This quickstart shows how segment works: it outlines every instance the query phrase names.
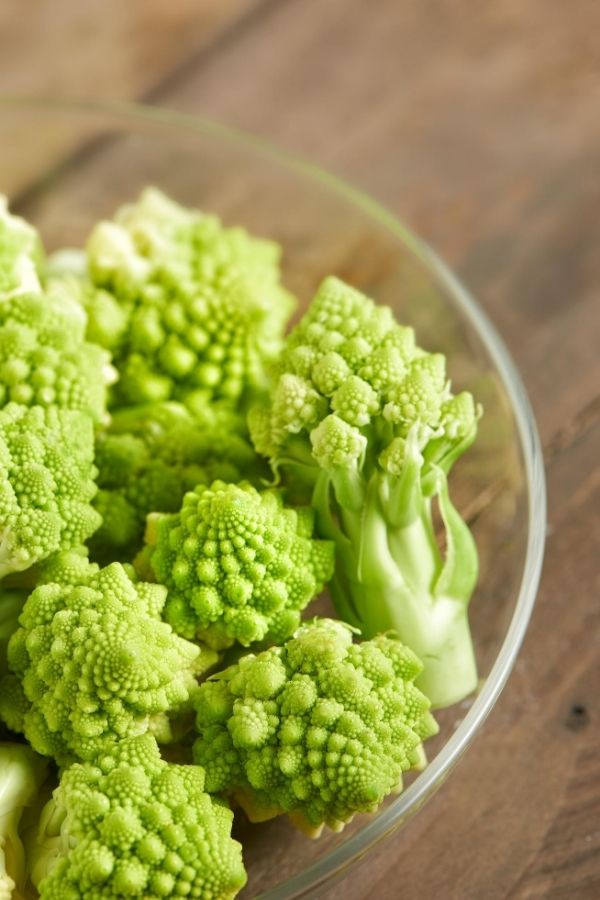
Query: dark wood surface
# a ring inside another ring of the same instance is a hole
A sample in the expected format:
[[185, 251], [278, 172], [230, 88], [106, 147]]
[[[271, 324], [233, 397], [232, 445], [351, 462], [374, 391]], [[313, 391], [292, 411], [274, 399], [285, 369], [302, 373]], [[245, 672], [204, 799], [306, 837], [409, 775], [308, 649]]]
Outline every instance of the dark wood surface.
[[[482, 5], [459, 0], [178, 0], [5, 2], [0, 5], [0, 91], [24, 91], [67, 96], [146, 100], [177, 109], [209, 115], [260, 134], [343, 175], [381, 200], [435, 247], [458, 272], [489, 313], [517, 362], [534, 406], [545, 451], [549, 494], [547, 557], [537, 607], [524, 647], [506, 690], [469, 753], [433, 800], [406, 826], [322, 897], [434, 898], [591, 900], [600, 897], [600, 220], [600, 7], [594, 0], [500, 0]], [[24, 183], [39, 174], [23, 168]]]

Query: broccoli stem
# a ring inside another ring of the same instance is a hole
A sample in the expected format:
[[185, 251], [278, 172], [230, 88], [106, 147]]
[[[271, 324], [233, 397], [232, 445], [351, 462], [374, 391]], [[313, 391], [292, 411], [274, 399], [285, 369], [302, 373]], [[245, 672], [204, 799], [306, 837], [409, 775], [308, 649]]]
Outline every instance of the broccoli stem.
[[440, 552], [436, 542], [431, 520], [430, 504], [427, 503], [421, 515], [417, 517], [414, 521], [402, 528], [389, 530], [388, 539], [391, 554], [402, 574], [405, 581], [415, 591], [428, 591], [442, 567], [442, 562]]
[[15, 888], [22, 889], [26, 877], [25, 854], [19, 831], [19, 827], [25, 807], [32, 803], [46, 776], [47, 770], [47, 761], [35, 754], [29, 747], [18, 744], [0, 744], [0, 898], [10, 898]]
[[449, 501], [445, 479], [440, 475], [440, 508], [446, 529], [447, 553], [443, 562], [433, 531], [430, 502], [422, 499], [418, 516], [402, 527], [391, 528], [384, 510], [381, 476], [375, 472], [367, 484], [364, 506], [360, 512], [340, 508], [336, 517], [331, 510], [331, 490], [325, 490], [322, 481], [312, 500], [319, 513], [320, 527], [326, 526], [328, 537], [336, 542], [337, 562], [331, 594], [339, 615], [360, 629], [364, 638], [369, 639], [382, 632], [393, 631], [419, 656], [425, 669], [415, 682], [436, 707], [444, 707], [464, 698], [477, 687], [477, 674], [467, 615], [467, 605], [477, 573], [475, 546], [467, 527]]
[[356, 554], [351, 541], [342, 531], [332, 515], [330, 495], [332, 490], [331, 479], [327, 472], [321, 471], [317, 478], [313, 493], [312, 505], [315, 510], [317, 529], [320, 534], [325, 538], [335, 542], [336, 553], [335, 574], [330, 586], [333, 601], [338, 613], [343, 620], [354, 627], [359, 628], [361, 624], [359, 615], [353, 605], [353, 590], [348, 581], [354, 571], [356, 563]]
[[60, 859], [66, 857], [69, 847], [69, 835], [63, 828], [66, 817], [66, 808], [58, 804], [54, 797], [50, 797], [41, 812], [39, 823], [26, 845], [30, 881], [35, 888], [39, 888], [40, 884], [44, 880]]
[[443, 597], [436, 597], [429, 615], [425, 617], [420, 613], [419, 622], [415, 622], [415, 627], [423, 626], [423, 617], [426, 621], [423, 648], [417, 651], [416, 646], [417, 637], [408, 636], [411, 623], [405, 623], [406, 642], [413, 647], [424, 664], [424, 670], [416, 680], [416, 684], [430, 699], [434, 708], [442, 708], [460, 701], [473, 692], [477, 687], [478, 680], [476, 664], [468, 619], [465, 607], [453, 598]]

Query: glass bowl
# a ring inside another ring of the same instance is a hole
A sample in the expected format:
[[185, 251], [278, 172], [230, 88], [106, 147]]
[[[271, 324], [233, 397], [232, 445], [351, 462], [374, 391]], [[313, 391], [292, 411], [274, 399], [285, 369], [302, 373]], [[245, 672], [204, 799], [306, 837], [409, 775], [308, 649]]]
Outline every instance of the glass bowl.
[[429, 765], [409, 780], [405, 791], [372, 816], [357, 816], [344, 832], [311, 842], [281, 820], [256, 826], [237, 823], [235, 833], [243, 842], [250, 882], [242, 895], [280, 900], [318, 895], [377, 843], [404, 823], [435, 791], [476, 734], [498, 698], [513, 665], [530, 618], [539, 579], [545, 535], [545, 493], [542, 459], [534, 421], [521, 381], [504, 346], [484, 313], [454, 276], [426, 245], [381, 206], [327, 173], [288, 156], [254, 138], [233, 132], [219, 124], [158, 109], [11, 99], [0, 103], [0, 190], [8, 195], [14, 209], [37, 224], [49, 249], [82, 244], [93, 223], [152, 183], [183, 203], [219, 214], [227, 224], [242, 224], [254, 233], [277, 239], [284, 248], [284, 279], [305, 306], [322, 276], [333, 272], [394, 309], [401, 322], [415, 326], [420, 344], [446, 353], [455, 390], [470, 389], [486, 408], [476, 444], [456, 466], [452, 478], [453, 498], [472, 527], [480, 551], [481, 575], [469, 612], [481, 679], [477, 696], [438, 714], [441, 732], [428, 746]]

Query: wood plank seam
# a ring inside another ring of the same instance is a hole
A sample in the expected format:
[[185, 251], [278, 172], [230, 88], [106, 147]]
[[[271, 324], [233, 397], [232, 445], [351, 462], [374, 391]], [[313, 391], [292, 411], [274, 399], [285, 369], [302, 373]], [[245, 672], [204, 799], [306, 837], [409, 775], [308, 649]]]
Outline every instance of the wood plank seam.
[[546, 444], [544, 454], [546, 464], [553, 460], [558, 454], [566, 450], [587, 433], [597, 422], [600, 418], [600, 393], [573, 416], [567, 424], [558, 429]]
[[[165, 93], [172, 89], [193, 70], [195, 72], [204, 65], [208, 64], [213, 58], [238, 40], [241, 34], [253, 28], [266, 17], [276, 5], [290, 0], [264, 0], [252, 7], [229, 25], [218, 30], [212, 40], [191, 53], [177, 66], [154, 86], [147, 91], [141, 93], [137, 99], [141, 103], [153, 103]], [[96, 155], [111, 144], [117, 138], [109, 134], [92, 138], [66, 154], [64, 158], [53, 165], [49, 171], [38, 177], [27, 187], [19, 191], [11, 200], [11, 207], [14, 212], [24, 215], [29, 204], [34, 202], [49, 180], [57, 178], [78, 167], [93, 160]]]
[[275, 8], [283, 3], [289, 4], [293, 0], [263, 0], [237, 19], [229, 26], [220, 30], [209, 44], [190, 54], [156, 85], [140, 95], [139, 100], [145, 103], [154, 103], [166, 93], [176, 88], [181, 81], [186, 79], [192, 72], [196, 75], [201, 68], [209, 64], [215, 57], [231, 47], [244, 33], [253, 29], [267, 18]]

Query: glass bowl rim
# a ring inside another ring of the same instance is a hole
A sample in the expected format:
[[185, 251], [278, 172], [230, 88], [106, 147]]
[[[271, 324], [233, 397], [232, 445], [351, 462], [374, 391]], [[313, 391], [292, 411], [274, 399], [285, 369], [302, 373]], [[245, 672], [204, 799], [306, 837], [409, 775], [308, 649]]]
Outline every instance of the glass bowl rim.
[[276, 146], [261, 138], [205, 117], [137, 103], [121, 102], [96, 102], [29, 96], [0, 96], [0, 109], [51, 111], [68, 115], [86, 114], [114, 118], [127, 131], [127, 121], [135, 120], [157, 126], [171, 126], [204, 136], [223, 139], [283, 168], [318, 184], [352, 204], [390, 233], [422, 264], [445, 290], [476, 332], [495, 367], [510, 401], [523, 457], [528, 507], [528, 528], [525, 560], [515, 608], [500, 650], [482, 689], [458, 727], [434, 758], [412, 783], [378, 815], [366, 821], [361, 830], [302, 871], [261, 894], [261, 900], [291, 900], [296, 897], [317, 896], [314, 892], [323, 884], [335, 880], [422, 804], [447, 774], [470, 743], [497, 701], [513, 667], [533, 610], [542, 568], [546, 529], [546, 489], [542, 451], [535, 421], [524, 386], [505, 344], [486, 314], [453, 272], [432, 249], [380, 203], [335, 175]]

